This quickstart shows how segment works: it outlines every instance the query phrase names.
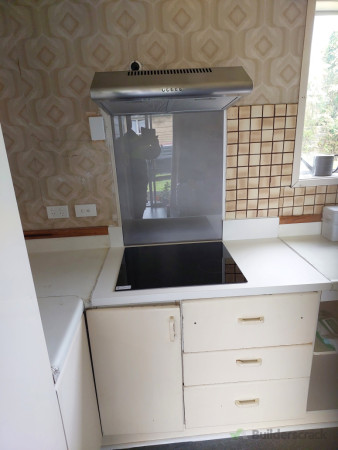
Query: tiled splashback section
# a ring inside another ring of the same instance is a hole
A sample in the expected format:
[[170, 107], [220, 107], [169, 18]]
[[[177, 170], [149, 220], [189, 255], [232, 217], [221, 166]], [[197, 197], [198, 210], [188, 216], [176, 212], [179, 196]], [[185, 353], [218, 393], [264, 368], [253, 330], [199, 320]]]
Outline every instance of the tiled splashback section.
[[276, 105], [263, 105], [232, 107], [228, 110], [227, 122], [226, 195], [226, 219], [235, 219], [265, 217], [272, 217], [307, 214], [320, 214], [324, 205], [334, 204], [338, 203], [337, 185], [300, 188], [290, 188], [293, 163], [297, 112], [297, 104], [278, 104]]
[[[24, 230], [117, 224], [116, 202], [112, 187], [112, 170], [107, 149], [103, 143], [90, 142], [87, 113], [98, 111], [89, 98], [89, 87], [95, 71], [126, 70], [132, 60], [137, 59], [147, 68], [243, 65], [254, 81], [254, 91], [241, 101], [248, 105], [291, 103], [297, 102], [307, 0], [44, 0], [1, 0], [0, 5], [0, 120], [2, 124]], [[276, 200], [265, 209], [267, 197], [243, 198], [243, 178], [250, 179], [249, 175], [238, 178], [238, 188], [229, 190], [229, 216], [241, 216], [254, 214], [250, 200], [261, 199], [259, 214], [272, 210], [276, 213]], [[46, 206], [69, 204], [71, 219], [47, 220]], [[75, 218], [73, 206], [78, 203], [97, 203], [97, 218]], [[265, 168], [259, 177], [266, 178], [268, 155], [258, 161]], [[289, 175], [291, 162], [284, 161], [283, 182]], [[250, 154], [242, 153], [238, 161], [242, 165]], [[253, 129], [252, 136], [258, 135], [260, 129]], [[266, 191], [260, 191], [259, 195], [266, 195]]]

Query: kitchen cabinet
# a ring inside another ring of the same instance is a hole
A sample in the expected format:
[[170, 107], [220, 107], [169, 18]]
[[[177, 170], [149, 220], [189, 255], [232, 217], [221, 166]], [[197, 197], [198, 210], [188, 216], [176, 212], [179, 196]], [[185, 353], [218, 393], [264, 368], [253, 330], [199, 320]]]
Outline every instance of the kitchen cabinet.
[[101, 445], [102, 436], [92, 369], [88, 345], [85, 322], [83, 316], [77, 329], [59, 376], [55, 386], [59, 403], [67, 444], [68, 450], [99, 450]]
[[87, 319], [102, 426], [104, 435], [151, 433], [183, 430], [183, 403], [181, 349], [180, 306], [167, 306], [123, 307], [87, 310]]
[[236, 424], [256, 421], [300, 418], [305, 416], [313, 347], [320, 297], [318, 292], [301, 293], [230, 298], [202, 299], [183, 302], [183, 333], [184, 349], [183, 360], [185, 415], [187, 428]]

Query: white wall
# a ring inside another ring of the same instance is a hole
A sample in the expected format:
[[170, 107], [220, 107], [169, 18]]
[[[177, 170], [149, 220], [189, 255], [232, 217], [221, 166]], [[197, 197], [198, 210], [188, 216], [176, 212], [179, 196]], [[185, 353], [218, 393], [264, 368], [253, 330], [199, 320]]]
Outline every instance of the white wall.
[[65, 439], [56, 396], [53, 384], [45, 341], [34, 287], [9, 168], [1, 128], [0, 126], [0, 447], [7, 450], [28, 449], [36, 449], [61, 450], [66, 449]]

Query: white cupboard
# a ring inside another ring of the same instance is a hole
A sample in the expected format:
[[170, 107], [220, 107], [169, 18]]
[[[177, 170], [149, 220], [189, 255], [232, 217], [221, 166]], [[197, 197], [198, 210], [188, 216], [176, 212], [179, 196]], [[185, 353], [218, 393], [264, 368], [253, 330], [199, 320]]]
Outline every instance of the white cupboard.
[[68, 450], [99, 450], [101, 445], [102, 436], [92, 369], [88, 345], [85, 322], [83, 316], [73, 339], [61, 372], [58, 378], [55, 386], [59, 403], [66, 439]]
[[180, 308], [174, 305], [168, 306], [121, 307], [87, 310], [87, 317], [89, 333], [102, 427], [104, 435], [147, 433], [184, 430], [183, 409]]

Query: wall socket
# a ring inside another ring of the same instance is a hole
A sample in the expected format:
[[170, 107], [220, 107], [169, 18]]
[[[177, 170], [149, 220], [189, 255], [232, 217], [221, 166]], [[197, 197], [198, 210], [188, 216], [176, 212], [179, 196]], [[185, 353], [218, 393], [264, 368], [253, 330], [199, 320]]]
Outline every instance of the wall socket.
[[75, 205], [75, 213], [76, 217], [82, 217], [97, 216], [96, 204], [84, 204], [82, 205]]
[[65, 218], [69, 218], [69, 213], [67, 204], [62, 206], [49, 206], [45, 209], [47, 209], [47, 215], [49, 219]]

